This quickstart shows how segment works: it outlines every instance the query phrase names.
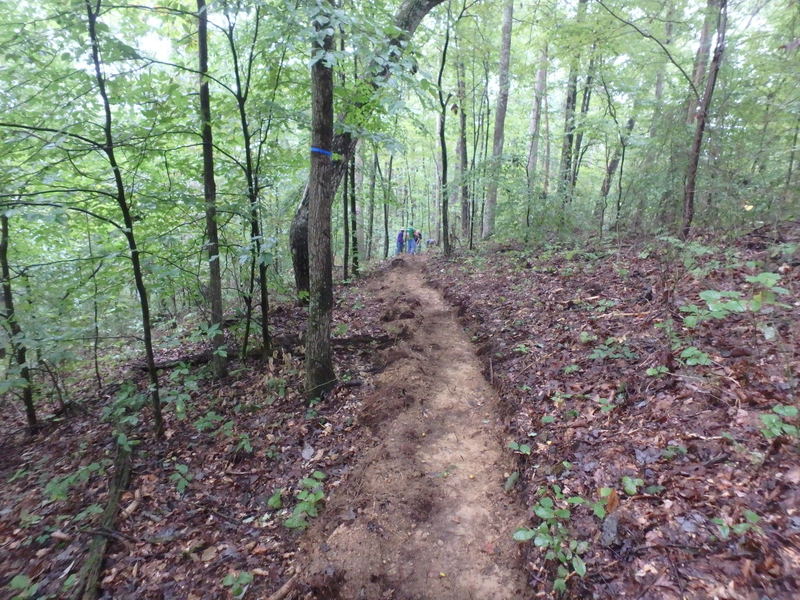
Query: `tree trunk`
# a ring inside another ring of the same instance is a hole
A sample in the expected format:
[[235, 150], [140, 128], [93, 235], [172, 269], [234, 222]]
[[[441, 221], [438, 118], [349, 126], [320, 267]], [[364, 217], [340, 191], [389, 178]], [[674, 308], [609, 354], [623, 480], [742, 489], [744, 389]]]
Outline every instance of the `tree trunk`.
[[[307, 186], [300, 205], [291, 224], [289, 233], [295, 280], [297, 291], [300, 298], [309, 288], [309, 258], [308, 254], [309, 232], [308, 228], [309, 210], [309, 186]], [[401, 58], [407, 42], [413, 35], [418, 25], [428, 12], [445, 0], [405, 0], [395, 14], [394, 25], [401, 33], [388, 42], [393, 49], [392, 60], [397, 61]], [[341, 133], [334, 136], [329, 149], [343, 158], [334, 162], [329, 182], [335, 194], [344, 172], [343, 166], [355, 150], [358, 140], [347, 133]], [[380, 67], [373, 63], [369, 65], [360, 80], [376, 86], [392, 75], [388, 66]], [[368, 101], [354, 103], [353, 109], [360, 110]], [[347, 115], [343, 114], [339, 119], [342, 123], [346, 120]]]
[[9, 222], [7, 214], [1, 213], [0, 220], [1, 233], [0, 238], [0, 266], [2, 270], [2, 288], [4, 307], [3, 317], [8, 325], [11, 333], [10, 343], [15, 360], [19, 369], [20, 377], [25, 382], [22, 388], [23, 401], [25, 408], [28, 432], [32, 435], [38, 431], [38, 423], [33, 398], [32, 378], [27, 362], [27, 355], [28, 351], [22, 333], [22, 329], [17, 318], [14, 307], [11, 282], [10, 266], [8, 259], [9, 235]]
[[502, 30], [501, 52], [499, 70], [499, 86], [497, 106], [495, 116], [492, 159], [483, 219], [482, 239], [488, 239], [494, 234], [496, 214], [498, 183], [504, 144], [504, 126], [509, 94], [509, 72], [511, 37], [513, 14], [513, 0], [507, 0], [504, 9], [504, 16]]
[[573, 154], [573, 167], [572, 174], [570, 178], [570, 195], [571, 197], [576, 186], [578, 175], [582, 161], [584, 150], [582, 150], [582, 143], [585, 117], [588, 112], [590, 104], [595, 63], [595, 56], [593, 55], [589, 63], [586, 80], [583, 93], [580, 114], [579, 126], [577, 132]]
[[[308, 239], [310, 287], [308, 321], [305, 344], [305, 388], [307, 399], [319, 398], [332, 387], [335, 382], [330, 340], [333, 302], [331, 241], [331, 206], [336, 188], [331, 184], [332, 158], [330, 153], [333, 135], [333, 75], [331, 66], [325, 62], [333, 47], [332, 35], [325, 35], [321, 41], [312, 42], [312, 56], [324, 54], [315, 61], [311, 69], [312, 101], [312, 131], [309, 182], [309, 208]], [[326, 11], [332, 8], [329, 3], [319, 5], [320, 19], [311, 19], [318, 34], [325, 26], [320, 21], [328, 22]]]
[[101, 69], [99, 43], [97, 32], [97, 19], [100, 9], [100, 2], [96, 3], [96, 12], [90, 0], [86, 0], [88, 23], [88, 29], [92, 50], [92, 61], [104, 112], [104, 132], [105, 142], [102, 149], [105, 154], [114, 177], [116, 192], [116, 200], [123, 217], [126, 238], [129, 248], [135, 284], [140, 301], [143, 335], [150, 386], [151, 405], [153, 409], [154, 429], [157, 438], [161, 439], [164, 435], [164, 429], [159, 390], [158, 374], [156, 369], [153, 350], [149, 304], [140, 258], [134, 231], [134, 224], [127, 198], [121, 172], [116, 159], [114, 139], [112, 133], [112, 120], [111, 107], [106, 88], [106, 81]]
[[[451, 95], [445, 96], [442, 87], [442, 80], [445, 67], [450, 37], [450, 30], [449, 25], [445, 32], [445, 37], [440, 62], [437, 81], [437, 87], [440, 111], [438, 121], [438, 132], [440, 147], [441, 170], [440, 177], [440, 191], [443, 251], [445, 256], [451, 256], [451, 248], [449, 232], [449, 215], [448, 162], [446, 136], [446, 128], [447, 105]], [[448, 24], [450, 15], [450, 6], [448, 2]]]
[[378, 157], [377, 150], [373, 149], [373, 164], [370, 176], [369, 191], [368, 225], [366, 233], [366, 258], [368, 262], [372, 257], [374, 218], [375, 194], [376, 180], [378, 165]]
[[259, 8], [255, 9], [255, 32], [247, 61], [245, 82], [242, 82], [242, 72], [234, 34], [235, 23], [228, 20], [228, 26], [225, 32], [231, 52], [235, 82], [234, 94], [236, 99], [245, 154], [244, 171], [250, 208], [249, 219], [250, 223], [251, 273], [249, 291], [246, 298], [247, 308], [247, 318], [242, 353], [246, 356], [254, 290], [255, 270], [258, 270], [261, 322], [262, 346], [262, 357], [266, 358], [271, 352], [270, 336], [268, 327], [269, 303], [267, 288], [267, 268], [261, 256], [261, 245], [262, 239], [259, 215], [259, 196], [260, 188], [254, 162], [251, 144], [252, 138], [246, 107], [250, 89], [250, 74], [255, 58], [254, 44], [258, 37], [258, 28], [260, 21]]
[[525, 241], [528, 241], [531, 224], [530, 219], [535, 192], [535, 181], [538, 159], [543, 97], [545, 93], [548, 62], [548, 49], [546, 43], [540, 52], [539, 62], [534, 93], [534, 100], [531, 112], [529, 131], [529, 147], [526, 168], [526, 174], [528, 194], [526, 206]]
[[[708, 0], [704, 15], [704, 19], [699, 44], [694, 63], [692, 82], [695, 90], [699, 91], [702, 86], [708, 61], [713, 33], [713, 25], [717, 10], [720, 5], [720, 0]], [[698, 108], [698, 104], [701, 99], [692, 94], [687, 101], [687, 110], [686, 121], [690, 126], [694, 122]]]
[[350, 165], [350, 212], [351, 224], [350, 228], [351, 234], [352, 262], [352, 276], [357, 277], [359, 273], [359, 250], [357, 228], [356, 193], [356, 165], [355, 156], [353, 156]]
[[[349, 173], [349, 168], [347, 168], [345, 173], [342, 190], [343, 226], [343, 280], [347, 280], [348, 276], [350, 255], [349, 234]], [[349, 165], [349, 160], [347, 164]]]
[[717, 29], [717, 40], [704, 93], [697, 117], [697, 123], [692, 146], [689, 153], [689, 161], [684, 192], [682, 236], [685, 240], [689, 236], [694, 215], [694, 202], [697, 170], [705, 126], [719, 70], [724, 53], [725, 39], [727, 20], [727, 0], [719, 0], [720, 9], [718, 14]]
[[457, 66], [457, 93], [459, 108], [459, 140], [458, 145], [459, 167], [460, 197], [461, 230], [462, 244], [468, 239], [470, 227], [470, 205], [469, 186], [467, 180], [468, 167], [467, 144], [467, 125], [465, 79], [465, 68], [462, 57], [459, 51]]
[[[577, 52], [570, 65], [565, 102], [565, 117], [564, 136], [562, 146], [561, 160], [559, 169], [558, 192], [561, 197], [563, 205], [570, 202], [572, 195], [572, 187], [571, 182], [574, 157], [573, 153], [575, 129], [575, 112], [577, 97], [577, 77], [581, 53]], [[586, 12], [587, 0], [579, 0], [575, 24], [582, 23]]]
[[200, 109], [202, 140], [204, 197], [205, 203], [209, 273], [209, 296], [211, 312], [211, 326], [213, 333], [211, 340], [214, 356], [212, 363], [213, 373], [216, 378], [221, 378], [227, 375], [227, 361], [224, 350], [223, 311], [221, 272], [217, 221], [216, 216], [216, 187], [214, 169], [209, 83], [206, 77], [208, 72], [207, 11], [205, 0], [197, 0], [199, 24], [198, 29], [198, 43], [200, 86]]

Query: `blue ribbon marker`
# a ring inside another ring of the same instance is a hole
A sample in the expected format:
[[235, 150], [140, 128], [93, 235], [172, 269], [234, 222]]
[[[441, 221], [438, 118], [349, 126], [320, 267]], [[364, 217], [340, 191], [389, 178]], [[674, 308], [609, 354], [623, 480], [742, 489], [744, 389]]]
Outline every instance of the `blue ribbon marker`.
[[331, 151], [315, 147], [312, 146], [310, 149], [312, 153], [317, 153], [325, 155], [331, 157], [334, 155]]

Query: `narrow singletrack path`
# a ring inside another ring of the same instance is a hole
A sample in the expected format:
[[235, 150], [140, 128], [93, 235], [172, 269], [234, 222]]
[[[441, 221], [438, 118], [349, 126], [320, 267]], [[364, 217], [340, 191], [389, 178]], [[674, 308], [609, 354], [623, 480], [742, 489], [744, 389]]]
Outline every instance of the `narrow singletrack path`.
[[497, 396], [484, 377], [474, 349], [439, 292], [424, 283], [421, 271], [422, 257], [394, 258], [389, 269], [370, 283], [370, 290], [385, 308], [382, 319], [389, 331], [406, 328], [412, 335], [382, 355], [386, 365], [377, 377], [375, 389], [365, 401], [363, 421], [374, 432], [377, 446], [365, 452], [341, 487], [333, 491], [321, 521], [329, 522], [306, 536], [306, 564], [302, 571], [306, 589], [314, 589], [319, 598], [424, 600], [523, 599], [526, 582], [519, 564], [519, 551], [511, 536], [516, 527], [526, 522], [525, 509], [503, 489], [504, 477], [512, 468], [510, 455], [504, 448]]

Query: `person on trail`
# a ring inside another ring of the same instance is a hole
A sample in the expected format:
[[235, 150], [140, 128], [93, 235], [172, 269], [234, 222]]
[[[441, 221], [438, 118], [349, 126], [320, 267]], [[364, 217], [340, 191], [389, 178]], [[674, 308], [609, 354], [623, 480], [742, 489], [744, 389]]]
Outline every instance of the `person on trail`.
[[407, 253], [411, 254], [415, 254], [415, 247], [416, 247], [414, 234], [415, 230], [414, 226], [410, 226], [406, 228], [406, 249]]
[[420, 230], [415, 230], [414, 234], [415, 248], [415, 253], [418, 254], [421, 252], [421, 248], [422, 234]]
[[398, 235], [396, 239], [396, 255], [403, 253], [404, 249], [404, 245], [405, 231], [404, 229], [400, 229]]

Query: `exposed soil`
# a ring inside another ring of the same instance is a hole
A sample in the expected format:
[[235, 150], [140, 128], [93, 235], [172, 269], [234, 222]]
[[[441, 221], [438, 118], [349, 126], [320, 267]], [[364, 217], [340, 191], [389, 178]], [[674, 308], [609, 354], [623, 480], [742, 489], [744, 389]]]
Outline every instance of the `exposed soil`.
[[386, 274], [369, 285], [375, 303], [385, 306], [382, 322], [401, 322], [413, 333], [403, 344], [384, 353], [385, 368], [377, 378], [375, 390], [363, 405], [362, 420], [371, 428], [378, 443], [359, 458], [352, 474], [328, 502], [326, 524], [307, 536], [308, 561], [302, 578], [320, 597], [421, 599], [522, 598], [525, 582], [518, 560], [519, 549], [510, 536], [526, 515], [514, 497], [503, 492], [503, 482], [511, 467], [510, 455], [503, 453], [497, 396], [481, 374], [481, 366], [468, 339], [439, 293], [422, 282], [420, 258], [395, 258]]

